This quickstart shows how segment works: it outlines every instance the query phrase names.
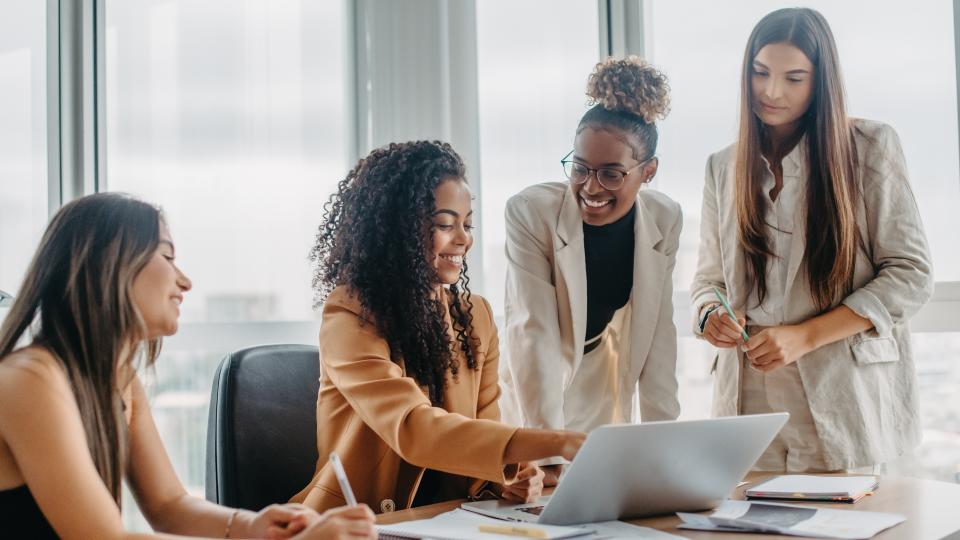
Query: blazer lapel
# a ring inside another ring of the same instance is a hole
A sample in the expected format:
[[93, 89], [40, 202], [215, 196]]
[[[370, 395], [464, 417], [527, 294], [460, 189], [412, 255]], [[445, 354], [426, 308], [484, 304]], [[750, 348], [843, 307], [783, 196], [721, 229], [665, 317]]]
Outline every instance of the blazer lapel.
[[569, 188], [565, 192], [556, 230], [559, 241], [556, 250], [557, 283], [564, 283], [567, 292], [572, 324], [573, 342], [573, 372], [576, 372], [582, 357], [585, 338], [587, 302], [587, 293], [586, 274], [581, 213], [575, 198]]
[[[746, 313], [749, 296], [751, 291], [746, 279], [747, 274], [745, 260], [738, 240], [740, 235], [739, 226], [735, 204], [718, 204], [717, 209], [720, 248], [723, 272], [727, 298], [733, 309], [739, 312]], [[729, 164], [717, 177], [717, 201], [735, 201], [735, 182], [733, 165]]]
[[630, 347], [629, 357], [622, 360], [630, 360], [629, 372], [638, 376], [651, 345], [656, 325], [655, 317], [659, 315], [663, 286], [668, 260], [667, 256], [653, 248], [662, 240], [662, 235], [653, 217], [643, 203], [642, 199], [638, 196], [636, 204], [637, 210], [635, 225], [635, 241], [633, 275], [633, 284], [630, 299], [631, 304], [630, 333], [629, 339]]

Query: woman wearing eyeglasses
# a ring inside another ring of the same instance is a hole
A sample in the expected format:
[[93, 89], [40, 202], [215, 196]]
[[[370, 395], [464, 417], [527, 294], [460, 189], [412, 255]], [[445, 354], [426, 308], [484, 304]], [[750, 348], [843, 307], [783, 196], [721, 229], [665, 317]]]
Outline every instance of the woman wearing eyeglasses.
[[639, 382], [639, 413], [643, 421], [675, 419], [679, 413], [676, 375], [676, 330], [672, 320], [672, 276], [682, 223], [680, 206], [662, 193], [643, 188], [656, 174], [658, 161], [655, 155], [658, 135], [654, 121], [667, 115], [669, 89], [664, 75], [637, 57], [601, 61], [588, 79], [587, 94], [594, 103], [577, 126], [573, 149], [562, 161], [568, 183], [551, 182], [531, 186], [510, 199], [506, 206], [507, 259], [504, 380], [507, 387], [504, 406], [516, 422], [529, 427], [586, 431], [604, 424], [634, 421]]

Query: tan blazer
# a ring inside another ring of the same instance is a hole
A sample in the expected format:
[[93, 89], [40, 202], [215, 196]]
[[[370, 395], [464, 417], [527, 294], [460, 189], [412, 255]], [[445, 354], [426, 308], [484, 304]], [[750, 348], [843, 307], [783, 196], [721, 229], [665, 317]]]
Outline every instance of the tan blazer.
[[[506, 390], [501, 405], [511, 421], [538, 428], [565, 429], [564, 409], [606, 398], [601, 395], [581, 395], [567, 390], [582, 361], [586, 327], [587, 291], [582, 219], [574, 193], [566, 183], [545, 183], [529, 187], [510, 199], [506, 208], [506, 246], [507, 268], [505, 314], [505, 366], [500, 369]], [[633, 286], [629, 302], [631, 315], [622, 319], [622, 328], [617, 328], [618, 342], [619, 404], [620, 419], [635, 421], [633, 404], [639, 383], [640, 414], [643, 421], [676, 419], [680, 412], [676, 371], [677, 338], [672, 305], [672, 280], [683, 217], [679, 205], [663, 194], [646, 188], [637, 194]]]
[[317, 435], [319, 456], [315, 475], [306, 488], [292, 498], [290, 502], [302, 502], [319, 511], [346, 504], [329, 463], [329, 452], [336, 451], [341, 459], [358, 502], [366, 503], [376, 512], [407, 508], [413, 500], [425, 468], [462, 476], [460, 498], [478, 490], [483, 481], [505, 482], [503, 453], [516, 428], [499, 423], [498, 339], [489, 304], [479, 296], [472, 296], [474, 335], [480, 342], [477, 353], [478, 370], [469, 370], [463, 357], [456, 381], [449, 376], [443, 407], [432, 407], [425, 393], [412, 378], [405, 375], [404, 368], [391, 360], [388, 344], [372, 323], [360, 321], [360, 303], [343, 287], [337, 287], [324, 304], [320, 337], [321, 383], [317, 405]]
[[[801, 358], [797, 364], [828, 467], [839, 470], [871, 465], [893, 459], [920, 442], [916, 375], [911, 350], [909, 319], [928, 301], [933, 288], [930, 254], [915, 199], [908, 180], [905, 161], [897, 134], [891, 127], [874, 121], [854, 120], [854, 137], [859, 159], [859, 190], [862, 195], [857, 207], [857, 222], [866, 247], [857, 253], [853, 293], [839, 301], [874, 324], [875, 329], [823, 347]], [[709, 157], [704, 188], [698, 268], [691, 288], [695, 335], [699, 335], [699, 319], [702, 308], [716, 301], [711, 286], [725, 291], [732, 304], [742, 309], [752, 291], [747, 285], [745, 263], [738, 242], [739, 231], [734, 203], [734, 145]], [[805, 197], [800, 198], [795, 219], [796, 226], [792, 239], [785, 298], [786, 324], [799, 323], [819, 314], [813, 302], [801, 264], [805, 247]], [[721, 349], [717, 358], [713, 412], [717, 416], [737, 415], [740, 408], [741, 350]], [[783, 160], [784, 176], [807, 177], [806, 164], [801, 152], [793, 152]]]

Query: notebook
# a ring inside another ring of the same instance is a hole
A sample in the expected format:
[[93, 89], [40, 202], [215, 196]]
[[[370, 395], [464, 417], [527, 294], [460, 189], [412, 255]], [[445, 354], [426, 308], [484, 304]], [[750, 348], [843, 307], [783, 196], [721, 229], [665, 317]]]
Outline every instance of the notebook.
[[745, 494], [748, 499], [773, 499], [806, 500], [840, 502], [852, 503], [873, 492], [878, 488], [878, 478], [874, 476], [822, 476], [800, 475], [782, 475], [761, 483], [746, 490]]
[[518, 535], [506, 535], [480, 531], [480, 525], [488, 525], [514, 527], [520, 527], [531, 530], [532, 537], [547, 539], [558, 539], [589, 536], [593, 534], [594, 530], [588, 527], [564, 526], [555, 526], [536, 524], [520, 524], [487, 517], [460, 509], [456, 509], [439, 515], [430, 519], [411, 521], [388, 525], [377, 525], [380, 540], [394, 540], [427, 538], [439, 540], [518, 540]]

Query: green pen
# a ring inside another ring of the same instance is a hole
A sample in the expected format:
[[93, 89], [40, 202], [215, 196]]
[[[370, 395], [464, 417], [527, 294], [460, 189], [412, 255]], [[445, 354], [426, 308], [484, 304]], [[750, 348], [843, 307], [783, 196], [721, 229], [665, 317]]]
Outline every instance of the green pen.
[[736, 315], [730, 306], [727, 300], [723, 295], [716, 287], [712, 287], [714, 293], [721, 303], [727, 313], [738, 327], [740, 329], [741, 335], [745, 341], [749, 340], [749, 336], [745, 330], [739, 326]]

